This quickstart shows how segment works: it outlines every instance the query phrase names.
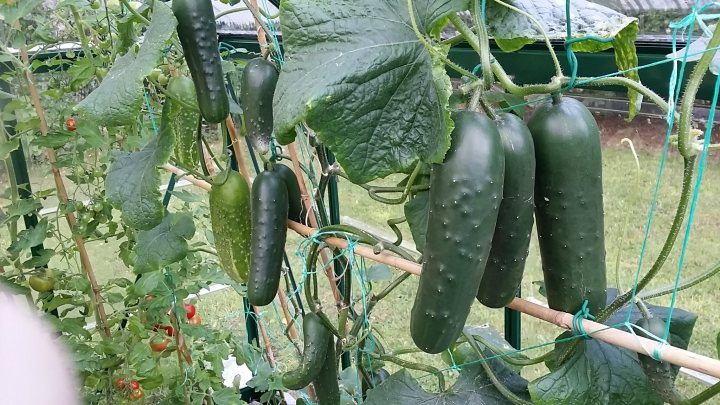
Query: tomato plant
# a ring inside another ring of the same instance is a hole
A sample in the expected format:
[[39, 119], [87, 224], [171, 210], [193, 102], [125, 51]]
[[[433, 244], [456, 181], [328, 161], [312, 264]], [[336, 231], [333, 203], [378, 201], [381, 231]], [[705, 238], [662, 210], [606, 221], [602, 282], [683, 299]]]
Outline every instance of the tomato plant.
[[[0, 255], [0, 281], [41, 308], [75, 357], [86, 402], [104, 404], [123, 400], [170, 403], [236, 403], [240, 391], [225, 381], [224, 370], [231, 355], [255, 373], [249, 383], [267, 404], [279, 402], [279, 392], [303, 390], [321, 404], [423, 402], [492, 403], [696, 403], [717, 393], [711, 388], [692, 398], [684, 398], [669, 364], [595, 340], [558, 341], [552, 350], [538, 359], [514, 352], [495, 331], [466, 325], [474, 301], [495, 309], [512, 303], [523, 281], [531, 234], [536, 231], [548, 307], [572, 314], [586, 309], [604, 324], [655, 325], [667, 343], [687, 350], [697, 316], [644, 303], [643, 291], [664, 267], [687, 214], [698, 155], [703, 153], [691, 115], [697, 89], [707, 71], [716, 72], [712, 52], [699, 56], [681, 99], [669, 103], [640, 82], [636, 47], [638, 20], [585, 0], [573, 0], [569, 20], [551, 0], [495, 2], [473, 0], [341, 1], [283, 0], [277, 18], [245, 1], [223, 16], [251, 8], [266, 41], [256, 53], [219, 42], [215, 10], [210, 1], [60, 1], [55, 8], [34, 0], [5, 0], [1, 5], [0, 106], [5, 131], [0, 134], [0, 158], [9, 162], [21, 155], [50, 167], [55, 188], [42, 189], [14, 175], [0, 222], [11, 238]], [[600, 131], [592, 114], [567, 91], [587, 86], [628, 88], [629, 120], [638, 112], [643, 97], [678, 120], [673, 144], [684, 164], [681, 195], [666, 240], [655, 262], [632, 290], [614, 291], [607, 274]], [[381, 320], [372, 311], [411, 276], [381, 279], [382, 266], [362, 271], [357, 256], [389, 257], [422, 270], [408, 321], [401, 328], [416, 348], [385, 348]], [[339, 213], [324, 203], [340, 178], [372, 200], [372, 210], [385, 211], [384, 205], [402, 206], [403, 217], [387, 221], [397, 239], [391, 242], [366, 229], [339, 223]], [[561, 64], [550, 45], [547, 82], [529, 85], [513, 81], [519, 67], [500, 61], [499, 52], [514, 52], [531, 43], [565, 41], [570, 70]], [[229, 285], [252, 305], [235, 311], [248, 321], [227, 326], [203, 305], [204, 324], [190, 298], [217, 284]], [[573, 52], [613, 52], [620, 76], [580, 78]], [[160, 187], [166, 177], [160, 168], [175, 170], [211, 193], [207, 196]], [[695, 49], [720, 47], [720, 31], [705, 23]], [[448, 56], [461, 44], [480, 62], [474, 69]], [[412, 375], [407, 369], [437, 378], [438, 388], [428, 392]], [[297, 248], [303, 266], [298, 284], [286, 253]], [[308, 237], [297, 247], [287, 235], [287, 220]], [[242, 173], [242, 154], [252, 152], [257, 176]], [[541, 363], [549, 367], [529, 382], [521, 367]], [[402, 239], [406, 221], [418, 252], [405, 248]], [[400, 357], [418, 351], [436, 355], [419, 362]], [[240, 136], [246, 136], [251, 147], [236, 155]], [[535, 110], [527, 124], [522, 118], [527, 103]], [[446, 387], [446, 376], [458, 370], [454, 386]], [[276, 312], [262, 308], [277, 301], [282, 304]], [[438, 370], [438, 358], [454, 371]], [[262, 344], [241, 343], [243, 334]], [[388, 376], [387, 362], [400, 371]], [[57, 212], [46, 205], [57, 199]]]

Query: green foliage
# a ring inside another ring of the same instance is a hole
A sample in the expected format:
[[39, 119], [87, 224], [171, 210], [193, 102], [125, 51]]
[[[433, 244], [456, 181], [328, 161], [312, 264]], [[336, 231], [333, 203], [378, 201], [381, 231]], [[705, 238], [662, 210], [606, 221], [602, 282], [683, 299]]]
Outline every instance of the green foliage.
[[192, 238], [195, 232], [195, 228], [192, 217], [189, 213], [171, 213], [166, 215], [161, 223], [153, 229], [146, 231], [139, 231], [137, 235], [135, 272], [140, 274], [157, 270], [163, 267], [181, 260], [186, 256], [188, 248], [187, 241]]

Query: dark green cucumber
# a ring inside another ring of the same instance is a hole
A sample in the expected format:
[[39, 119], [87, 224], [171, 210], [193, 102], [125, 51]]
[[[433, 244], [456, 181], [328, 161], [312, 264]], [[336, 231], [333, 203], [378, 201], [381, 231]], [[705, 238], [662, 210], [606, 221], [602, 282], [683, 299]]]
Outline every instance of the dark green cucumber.
[[[164, 101], [170, 105], [169, 117], [170, 119], [169, 123], [175, 133], [174, 157], [181, 163], [188, 168], [196, 168], [199, 164], [199, 150], [197, 146], [197, 136], [196, 136], [200, 114], [195, 110], [190, 109], [168, 98]], [[186, 76], [179, 76], [171, 79], [168, 85], [168, 91], [176, 97], [192, 106], [197, 107], [196, 93], [192, 79]]]
[[328, 351], [328, 342], [332, 341], [330, 332], [322, 323], [319, 317], [314, 313], [311, 312], [306, 314], [303, 320], [303, 342], [304, 348], [300, 365], [295, 369], [284, 374], [282, 378], [283, 384], [287, 389], [298, 390], [303, 388], [310, 384], [319, 374], [325, 363]]
[[251, 213], [250, 190], [244, 178], [236, 171], [229, 170], [217, 176], [209, 195], [210, 219], [217, 252], [221, 266], [232, 280], [241, 284], [247, 280], [249, 267], [251, 242]]
[[255, 179], [252, 188], [252, 207], [250, 265], [247, 292], [247, 298], [252, 305], [261, 306], [269, 304], [276, 296], [281, 276], [283, 257], [287, 233], [288, 201], [288, 194], [287, 187], [283, 178], [277, 171], [271, 169], [260, 173]]
[[[652, 357], [647, 355], [638, 353], [638, 358], [650, 385], [660, 396], [666, 402], [672, 404], [678, 404], [683, 402], [682, 397], [674, 387], [675, 378], [675, 374], [672, 367], [669, 363], [659, 362]], [[655, 317], [649, 319], [641, 318], [634, 324], [649, 332], [656, 337], [660, 338], [664, 337], [666, 324], [662, 319]], [[655, 338], [647, 334], [642, 330], [634, 329], [637, 335], [653, 340], [655, 340]], [[671, 344], [669, 336], [666, 343]]]
[[504, 168], [504, 158], [502, 142], [494, 121], [481, 114], [468, 111], [460, 111], [451, 115], [456, 125], [451, 135], [451, 146], [442, 164], [432, 166], [427, 237], [418, 289], [411, 315], [411, 335], [417, 347], [428, 353], [439, 353], [449, 348], [457, 339], [461, 333], [472, 304], [477, 294], [490, 249], [502, 195]]
[[288, 219], [297, 222], [302, 223], [307, 225], [306, 215], [300, 191], [294, 171], [286, 165], [276, 164], [274, 170], [283, 177], [288, 191], [288, 201], [289, 205], [288, 214]]
[[537, 108], [530, 120], [528, 126], [533, 136], [536, 158], [535, 213], [545, 287], [550, 308], [574, 314], [581, 308], [584, 300], [588, 300], [590, 313], [597, 314], [605, 307], [607, 288], [605, 260], [601, 150], [599, 129], [590, 111], [579, 101], [566, 97], [552, 103], [547, 103]]
[[216, 25], [213, 7], [211, 0], [173, 0], [172, 8], [178, 22], [177, 29], [178, 35], [188, 67], [195, 85], [200, 112], [205, 120], [211, 123], [218, 123], [224, 120], [229, 114], [229, 100], [227, 95], [218, 47]]
[[256, 58], [249, 61], [243, 69], [241, 81], [240, 98], [247, 135], [256, 151], [262, 154], [267, 154], [270, 148], [270, 144], [273, 127], [273, 97], [278, 79], [278, 71], [272, 63], [262, 58]]
[[503, 198], [501, 202], [489, 257], [477, 296], [478, 300], [487, 307], [500, 308], [510, 303], [516, 295], [522, 279], [532, 231], [534, 203], [533, 196], [535, 177], [535, 154], [532, 137], [529, 130], [520, 117], [509, 113], [498, 114], [496, 122], [504, 148], [505, 168], [503, 191]]
[[334, 338], [331, 336], [327, 344], [327, 352], [324, 363], [318, 375], [313, 381], [313, 385], [317, 400], [318, 405], [340, 405], [340, 391], [338, 381], [338, 372]]

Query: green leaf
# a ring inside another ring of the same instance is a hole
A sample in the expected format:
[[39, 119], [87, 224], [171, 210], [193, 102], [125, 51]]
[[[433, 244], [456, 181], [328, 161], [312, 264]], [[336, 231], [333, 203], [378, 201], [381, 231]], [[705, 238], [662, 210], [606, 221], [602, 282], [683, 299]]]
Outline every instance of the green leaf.
[[22, 263], [23, 268], [29, 269], [43, 267], [47, 265], [53, 256], [55, 256], [55, 251], [51, 249], [41, 249], [34, 255], [28, 260]]
[[18, 149], [20, 145], [19, 138], [15, 138], [4, 142], [0, 143], [0, 160], [4, 160], [9, 158], [10, 153]]
[[[344, 0], [332, 2], [319, 2], [311, 0], [287, 0], [282, 3], [280, 14], [286, 52], [285, 60], [274, 97], [274, 122], [276, 135], [282, 144], [289, 144], [295, 137], [295, 126], [304, 121], [334, 153], [352, 181], [358, 183], [365, 182], [397, 172], [407, 171], [420, 159], [429, 162], [441, 162], [449, 146], [449, 136], [453, 125], [446, 108], [451, 91], [445, 69], [436, 64], [428, 51], [419, 41], [410, 24], [406, 1]], [[419, 29], [427, 35], [450, 13], [466, 9], [467, 1], [453, 0], [415, 0], [414, 5]]]
[[214, 403], [218, 405], [240, 405], [245, 403], [240, 397], [240, 395], [237, 390], [228, 387], [217, 390], [213, 390], [212, 397]]
[[422, 252], [426, 243], [426, 235], [428, 220], [428, 215], [430, 206], [429, 195], [429, 191], [417, 192], [414, 197], [405, 203], [404, 207], [404, 211], [416, 248], [420, 252]]
[[96, 67], [94, 63], [94, 59], [91, 57], [86, 57], [76, 60], [74, 64], [67, 70], [70, 77], [70, 87], [73, 89], [78, 89], [90, 82], [95, 76]]
[[367, 268], [367, 281], [388, 281], [392, 279], [392, 273], [388, 265], [382, 264], [376, 264]]
[[125, 223], [134, 228], [142, 230], [152, 229], [161, 222], [165, 210], [161, 201], [162, 196], [159, 190], [160, 182], [160, 177], [157, 166], [166, 163], [170, 156], [173, 146], [173, 134], [167, 126], [140, 151], [134, 152], [112, 151], [112, 162], [105, 180], [107, 199], [122, 211], [122, 218]]
[[188, 248], [187, 240], [191, 239], [195, 232], [195, 228], [192, 217], [188, 212], [168, 214], [158, 226], [148, 231], [140, 231], [137, 235], [135, 273], [145, 273], [155, 271], [170, 264], [181, 260], [186, 256]]
[[37, 212], [38, 210], [42, 208], [42, 204], [38, 200], [32, 199], [21, 199], [17, 201], [6, 207], [5, 211], [6, 217], [0, 222], [0, 226], [4, 225], [10, 221], [18, 219], [23, 216]]
[[13, 294], [18, 295], [23, 295], [30, 296], [31, 291], [28, 287], [18, 284], [13, 280], [12, 280], [7, 277], [0, 274], [0, 286], [4, 287], [7, 291]]
[[533, 403], [537, 405], [604, 405], [626, 405], [663, 404], [656, 392], [651, 388], [635, 354], [628, 351], [597, 340], [588, 340], [582, 342], [574, 356], [554, 371], [531, 382], [529, 388]]
[[15, 255], [19, 254], [24, 249], [28, 249], [41, 244], [45, 240], [48, 227], [48, 221], [44, 217], [36, 226], [19, 232], [16, 240], [11, 243], [7, 250], [10, 254]]
[[[634, 44], [639, 30], [637, 21], [634, 21], [621, 30], [615, 37], [612, 43], [615, 56], [616, 67], [622, 71], [634, 68], [638, 66], [638, 58], [636, 48]], [[639, 111], [643, 97], [640, 93], [633, 89], [628, 89], [629, 109], [627, 121], [631, 121]], [[632, 70], [623, 74], [628, 78], [640, 83], [640, 78], [637, 70]]]
[[177, 22], [172, 12], [168, 6], [161, 2], [156, 5], [150, 25], [144, 36], [144, 41], [137, 55], [130, 52], [118, 57], [103, 82], [74, 108], [80, 113], [88, 115], [96, 120], [99, 126], [105, 126], [109, 127], [127, 125], [136, 122], [143, 100], [143, 80], [157, 64], [162, 52], [175, 29]]
[[[380, 385], [368, 391], [366, 405], [394, 404], [401, 405], [429, 404], [442, 405], [504, 405], [510, 402], [495, 387], [480, 365], [474, 365], [461, 369], [459, 379], [449, 390], [439, 393], [433, 393], [425, 391], [405, 368], [392, 375]], [[520, 398], [529, 399], [527, 392], [527, 381], [511, 370], [506, 367], [498, 360], [490, 360], [489, 363], [499, 381]]]
[[14, 5], [0, 4], [0, 20], [4, 20], [7, 26], [11, 26], [20, 19], [31, 13], [34, 8], [43, 3], [43, 0], [17, 0]]

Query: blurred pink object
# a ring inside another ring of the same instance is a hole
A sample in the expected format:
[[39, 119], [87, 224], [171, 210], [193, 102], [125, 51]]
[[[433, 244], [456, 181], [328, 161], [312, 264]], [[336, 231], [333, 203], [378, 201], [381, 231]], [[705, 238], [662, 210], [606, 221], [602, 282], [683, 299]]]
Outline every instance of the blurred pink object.
[[80, 388], [70, 355], [49, 324], [41, 318], [35, 310], [29, 308], [27, 302], [0, 289], [0, 403], [16, 405], [77, 405], [81, 404], [79, 396]]

